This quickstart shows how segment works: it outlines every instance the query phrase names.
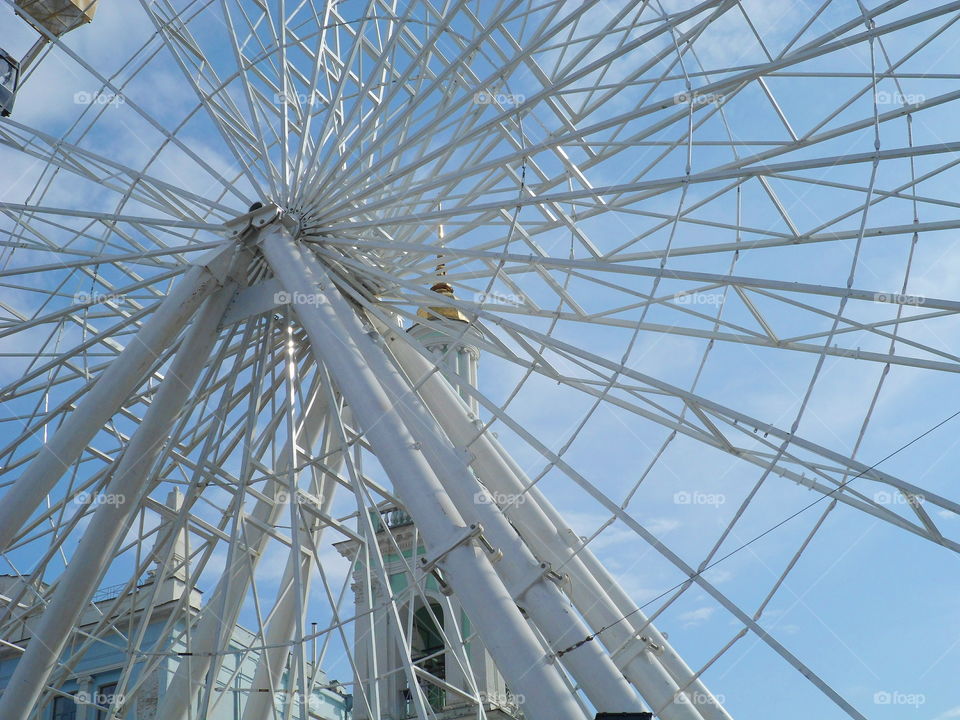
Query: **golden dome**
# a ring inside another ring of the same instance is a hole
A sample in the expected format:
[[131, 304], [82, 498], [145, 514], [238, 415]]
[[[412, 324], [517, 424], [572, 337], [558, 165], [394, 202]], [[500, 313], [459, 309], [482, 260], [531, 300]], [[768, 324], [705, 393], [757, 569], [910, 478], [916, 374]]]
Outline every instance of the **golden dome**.
[[[457, 307], [447, 306], [430, 306], [427, 308], [420, 307], [417, 312], [418, 317], [429, 320], [439, 317], [462, 322], [469, 322], [468, 318]], [[433, 285], [430, 289], [434, 292], [451, 298], [455, 297], [453, 289], [451, 285], [445, 281], [439, 281]]]

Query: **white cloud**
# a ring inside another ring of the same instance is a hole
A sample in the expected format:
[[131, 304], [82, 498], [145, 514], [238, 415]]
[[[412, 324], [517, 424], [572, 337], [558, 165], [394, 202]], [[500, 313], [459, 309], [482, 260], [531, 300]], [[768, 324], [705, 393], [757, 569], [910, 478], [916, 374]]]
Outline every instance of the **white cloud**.
[[679, 618], [683, 623], [684, 628], [688, 628], [695, 627], [705, 622], [711, 618], [715, 612], [715, 607], [705, 606], [693, 610], [684, 612], [679, 615]]

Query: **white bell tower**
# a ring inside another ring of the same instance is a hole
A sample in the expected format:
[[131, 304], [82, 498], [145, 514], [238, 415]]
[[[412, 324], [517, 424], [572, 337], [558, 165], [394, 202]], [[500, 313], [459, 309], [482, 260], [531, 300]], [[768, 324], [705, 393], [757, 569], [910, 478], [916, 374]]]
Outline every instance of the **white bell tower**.
[[[409, 329], [408, 333], [422, 344], [435, 358], [440, 367], [447, 371], [448, 376], [455, 375], [467, 381], [470, 386], [476, 387], [478, 378], [479, 350], [476, 344], [480, 337], [479, 333], [470, 325], [467, 317], [455, 307], [442, 305], [419, 309], [418, 315], [422, 320]], [[453, 287], [443, 279], [443, 267], [441, 263], [437, 269], [439, 280], [430, 289], [439, 295], [454, 298]], [[461, 390], [461, 396], [476, 416], [478, 408], [476, 401]]]

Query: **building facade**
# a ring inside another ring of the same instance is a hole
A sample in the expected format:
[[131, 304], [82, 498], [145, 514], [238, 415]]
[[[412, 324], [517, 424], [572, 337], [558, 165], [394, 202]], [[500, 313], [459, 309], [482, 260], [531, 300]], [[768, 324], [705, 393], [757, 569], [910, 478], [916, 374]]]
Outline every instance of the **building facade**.
[[[400, 720], [417, 717], [414, 690], [405, 669], [406, 663], [396, 638], [407, 637], [411, 662], [423, 671], [417, 681], [424, 700], [439, 720], [464, 720], [477, 718], [477, 701], [482, 702], [488, 720], [514, 720], [520, 716], [518, 705], [481, 640], [473, 634], [470, 622], [455, 596], [446, 594], [436, 578], [428, 576], [422, 580], [422, 591], [411, 588], [411, 569], [424, 554], [415, 526], [405, 511], [388, 507], [372, 518], [389, 588], [382, 582], [367, 582], [368, 576], [358, 542], [350, 540], [336, 544], [337, 549], [354, 563], [354, 591], [356, 623], [354, 642], [354, 659], [357, 667], [353, 720], [371, 720], [375, 715], [372, 703], [378, 706], [380, 720]], [[373, 679], [382, 678], [375, 693]], [[402, 602], [392, 603], [391, 598], [406, 598]]]
[[[184, 629], [197, 618], [202, 602], [202, 592], [187, 587], [183, 570], [174, 570], [159, 579], [155, 570], [134, 591], [123, 593], [127, 586], [101, 589], [82, 616], [76, 637], [63, 654], [72, 656], [81, 646], [86, 632], [105, 619], [119, 618], [115, 643], [92, 642], [74, 666], [54, 672], [57, 691], [39, 712], [35, 720], [155, 720], [159, 702], [180, 662], [189, 660]], [[249, 649], [257, 644], [256, 635], [238, 624], [231, 629], [230, 652], [225, 658], [215, 682], [208, 684], [214, 697], [198, 699], [210, 710], [192, 716], [200, 720], [241, 720], [249, 693], [270, 690], [251, 687], [260, 653]], [[21, 652], [10, 646], [24, 647], [30, 643], [32, 618], [23, 599], [47, 587], [42, 583], [34, 583], [27, 577], [1, 575], [0, 580], [0, 616], [17, 619], [0, 650], [0, 694], [10, 680]], [[316, 685], [309, 695], [307, 717], [311, 720], [350, 720], [352, 697], [347, 690], [318, 671]], [[282, 717], [286, 702], [293, 704], [292, 717], [301, 718], [298, 693], [289, 699], [277, 693], [274, 704]], [[184, 538], [174, 538], [170, 567], [181, 567], [186, 553]], [[171, 508], [179, 508], [182, 499], [175, 490], [166, 501]], [[119, 681], [128, 662], [132, 670], [124, 686]], [[142, 624], [142, 614], [148, 607], [154, 607], [147, 623]], [[150, 654], [140, 649], [163, 647], [162, 653]], [[155, 551], [157, 558], [166, 556], [165, 552]], [[128, 647], [135, 648], [132, 659]]]

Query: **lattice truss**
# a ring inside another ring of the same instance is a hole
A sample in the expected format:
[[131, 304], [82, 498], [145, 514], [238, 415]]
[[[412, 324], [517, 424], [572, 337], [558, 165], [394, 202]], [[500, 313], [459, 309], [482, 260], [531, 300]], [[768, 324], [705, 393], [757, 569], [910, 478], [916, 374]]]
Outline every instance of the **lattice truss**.
[[[668, 720], [762, 717], [773, 695], [816, 717], [875, 717], [872, 694], [905, 676], [873, 664], [876, 647], [893, 642], [913, 660], [930, 655], [920, 618], [943, 598], [930, 586], [908, 598], [881, 599], [882, 555], [915, 577], [938, 577], [958, 545], [956, 491], [948, 471], [952, 442], [939, 434], [885, 464], [883, 458], [954, 411], [957, 323], [957, 48], [960, 2], [421, 0], [146, 0], [100, 5], [94, 24], [50, 42], [21, 84], [15, 115], [0, 122], [0, 154], [5, 170], [0, 230], [0, 546], [6, 575], [0, 637], [19, 664], [0, 701], [0, 718], [39, 718], [89, 653], [108, 648], [124, 656], [113, 712], [125, 718], [161, 667], [171, 675], [156, 718], [203, 718], [241, 693], [244, 720], [310, 716], [302, 698], [336, 677], [353, 696], [355, 718], [382, 718], [391, 681], [408, 687], [411, 717], [437, 717], [433, 686], [480, 718], [492, 712], [470, 649], [482, 645], [528, 719], [585, 720], [598, 711], [648, 710]], [[409, 650], [415, 607], [442, 607], [447, 680]], [[396, 510], [410, 514], [417, 534], [407, 558], [378, 518]], [[858, 645], [838, 604], [874, 624], [878, 644]], [[477, 383], [449, 363], [467, 345], [480, 356]], [[249, 646], [238, 652], [228, 631], [238, 622], [251, 631]], [[420, 326], [446, 337], [440, 351], [409, 329]], [[403, 584], [390, 575], [388, 556], [404, 558]], [[357, 660], [363, 644], [395, 654]], [[829, 575], [849, 552], [842, 583]], [[182, 590], [165, 606], [168, 580]]]

